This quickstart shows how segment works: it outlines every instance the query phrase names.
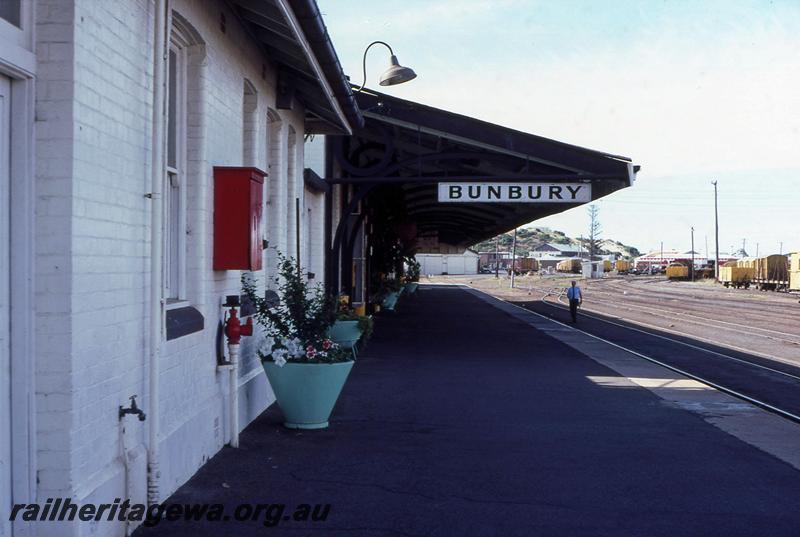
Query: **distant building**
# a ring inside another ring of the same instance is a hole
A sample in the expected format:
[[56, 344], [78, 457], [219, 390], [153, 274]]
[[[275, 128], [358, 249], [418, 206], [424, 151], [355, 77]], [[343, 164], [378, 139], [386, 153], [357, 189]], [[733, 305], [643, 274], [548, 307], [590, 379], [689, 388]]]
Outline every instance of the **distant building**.
[[466, 249], [462, 254], [416, 254], [416, 259], [420, 264], [420, 273], [424, 275], [440, 275], [444, 274], [453, 275], [469, 275], [478, 273], [478, 263], [481, 255], [471, 249]]
[[500, 252], [490, 251], [488, 252], [479, 252], [479, 261], [480, 267], [487, 267], [494, 269], [497, 263], [495, 259], [499, 259], [500, 269], [508, 268], [511, 264], [511, 252]]
[[570, 244], [544, 243], [533, 249], [530, 253], [531, 257], [539, 258], [545, 256], [556, 256], [566, 258], [575, 257], [580, 255], [584, 252], [580, 247]]
[[[666, 250], [662, 252], [658, 251], [650, 252], [639, 257], [634, 260], [635, 266], [639, 268], [652, 266], [655, 267], [663, 267], [675, 262], [687, 261], [692, 259], [692, 251], [688, 251]], [[695, 251], [694, 254], [694, 262], [695, 266], [699, 267], [707, 265], [709, 261], [714, 262], [714, 257], [708, 258]], [[726, 253], [720, 253], [719, 257], [720, 265], [724, 265], [727, 262], [738, 258]]]

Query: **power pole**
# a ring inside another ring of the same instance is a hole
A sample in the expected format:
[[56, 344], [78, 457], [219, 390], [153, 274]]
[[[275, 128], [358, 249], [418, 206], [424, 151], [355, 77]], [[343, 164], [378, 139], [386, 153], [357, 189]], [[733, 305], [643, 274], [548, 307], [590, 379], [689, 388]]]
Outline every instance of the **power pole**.
[[756, 246], [756, 257], [759, 257], [759, 244], [757, 241]]
[[714, 197], [715, 219], [715, 277], [716, 281], [719, 281], [719, 231], [718, 214], [718, 210], [717, 181], [713, 181], [712, 183], [714, 186]]
[[664, 265], [663, 246], [663, 241], [661, 241], [660, 246], [660, 259], [659, 266], [660, 266]]
[[511, 287], [514, 287], [516, 268], [516, 256], [517, 234], [518, 228], [514, 228], [514, 231], [512, 243], [512, 266], [511, 283]]
[[695, 273], [694, 268], [695, 264], [694, 261], [695, 257], [694, 246], [694, 227], [691, 227], [691, 267], [690, 266], [691, 274], [691, 281], [694, 282], [695, 278]]
[[782, 255], [783, 242], [781, 240], [780, 244], [780, 248], [779, 255]]

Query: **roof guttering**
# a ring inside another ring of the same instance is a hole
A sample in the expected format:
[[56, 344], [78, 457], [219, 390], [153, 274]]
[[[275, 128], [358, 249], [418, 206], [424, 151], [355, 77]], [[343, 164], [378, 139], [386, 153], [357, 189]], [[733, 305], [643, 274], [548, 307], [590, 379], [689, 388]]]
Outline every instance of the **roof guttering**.
[[286, 0], [327, 81], [340, 109], [348, 124], [349, 130], [363, 127], [364, 119], [357, 104], [350, 85], [344, 73], [335, 50], [329, 36], [321, 14], [315, 0]]

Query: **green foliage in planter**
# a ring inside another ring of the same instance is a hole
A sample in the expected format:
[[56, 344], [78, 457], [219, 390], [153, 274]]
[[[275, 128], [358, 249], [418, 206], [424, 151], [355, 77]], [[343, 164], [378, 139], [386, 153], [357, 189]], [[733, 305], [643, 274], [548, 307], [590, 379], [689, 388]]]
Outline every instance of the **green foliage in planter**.
[[421, 266], [419, 262], [413, 256], [409, 256], [405, 258], [406, 271], [404, 278], [405, 282], [418, 282], [420, 277]]
[[325, 293], [321, 285], [311, 289], [293, 259], [278, 254], [280, 277], [275, 279], [278, 288], [279, 304], [273, 304], [258, 294], [255, 283], [242, 276], [243, 293], [252, 301], [256, 309], [255, 317], [259, 325], [265, 328], [267, 335], [266, 341], [258, 353], [262, 360], [271, 360], [281, 366], [288, 361], [304, 363], [312, 363], [345, 361], [351, 358], [350, 352], [341, 348], [327, 337], [328, 330], [336, 319], [337, 305], [335, 297]]
[[356, 313], [353, 309], [346, 308], [340, 310], [337, 316], [337, 320], [346, 321], [358, 321], [358, 327], [362, 334], [360, 341], [362, 345], [365, 345], [371, 337], [374, 329], [374, 321], [372, 316], [360, 315]]

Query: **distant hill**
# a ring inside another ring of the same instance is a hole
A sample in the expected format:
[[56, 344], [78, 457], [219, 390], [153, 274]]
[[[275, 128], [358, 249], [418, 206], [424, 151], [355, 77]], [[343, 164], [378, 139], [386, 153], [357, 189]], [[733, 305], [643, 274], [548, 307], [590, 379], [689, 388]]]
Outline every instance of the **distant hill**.
[[[519, 228], [517, 234], [517, 250], [521, 255], [525, 255], [539, 245], [549, 243], [574, 246], [578, 248], [581, 244], [581, 240], [568, 237], [563, 232], [543, 227], [532, 227], [530, 228]], [[637, 248], [625, 245], [618, 241], [605, 240], [601, 241], [602, 254], [618, 253], [622, 258], [632, 258], [641, 255]], [[499, 236], [500, 251], [511, 251], [513, 239], [513, 231]], [[495, 237], [472, 246], [471, 249], [478, 251], [495, 251]], [[585, 238], [582, 243], [583, 250], [587, 249], [587, 241]]]

